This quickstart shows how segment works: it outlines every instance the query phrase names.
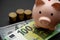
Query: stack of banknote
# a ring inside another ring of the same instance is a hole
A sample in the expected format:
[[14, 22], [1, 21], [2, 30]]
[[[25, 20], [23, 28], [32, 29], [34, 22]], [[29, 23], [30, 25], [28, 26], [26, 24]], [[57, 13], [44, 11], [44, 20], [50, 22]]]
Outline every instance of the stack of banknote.
[[54, 36], [55, 35], [59, 33], [60, 31], [60, 24], [56, 26], [56, 30], [52, 31], [47, 29], [40, 28], [36, 28], [35, 25], [35, 23], [32, 19], [30, 22], [28, 21], [25, 22], [27, 23], [21, 26], [22, 25], [18, 23], [16, 26], [16, 30], [3, 38], [3, 40], [48, 40]]

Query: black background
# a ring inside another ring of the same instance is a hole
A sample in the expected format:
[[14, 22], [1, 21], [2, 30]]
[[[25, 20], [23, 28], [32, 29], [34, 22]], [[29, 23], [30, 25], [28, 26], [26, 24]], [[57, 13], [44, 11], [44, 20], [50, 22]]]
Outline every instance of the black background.
[[[9, 25], [9, 20], [8, 16], [9, 12], [13, 12], [14, 10], [14, 12], [18, 9], [20, 8], [25, 9], [31, 9], [32, 10], [34, 3], [35, 0], [0, 0], [0, 27], [2, 27], [8, 25]], [[60, 34], [59, 34], [54, 37], [49, 40], [59, 40], [60, 38]]]
[[9, 12], [13, 12], [14, 10], [14, 12], [18, 9], [20, 8], [25, 9], [31, 9], [32, 10], [34, 4], [34, 0], [0, 0], [0, 27], [5, 26], [9, 24], [8, 20], [9, 22], [9, 20], [8, 16]]

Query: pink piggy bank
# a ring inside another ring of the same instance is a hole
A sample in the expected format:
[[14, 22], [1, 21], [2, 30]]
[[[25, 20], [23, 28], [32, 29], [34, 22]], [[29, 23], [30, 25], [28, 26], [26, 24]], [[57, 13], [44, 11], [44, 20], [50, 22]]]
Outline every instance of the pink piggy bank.
[[39, 28], [43, 28], [51, 30], [55, 30], [56, 28], [56, 26], [59, 22], [60, 24], [60, 0], [35, 0], [35, 3], [33, 9], [32, 16], [35, 22], [36, 27]]

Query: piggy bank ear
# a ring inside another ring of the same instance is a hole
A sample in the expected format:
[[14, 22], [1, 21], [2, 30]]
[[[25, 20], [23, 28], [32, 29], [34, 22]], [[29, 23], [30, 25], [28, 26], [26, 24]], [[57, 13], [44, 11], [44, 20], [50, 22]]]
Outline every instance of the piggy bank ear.
[[60, 11], [60, 3], [55, 3], [52, 5], [53, 7], [54, 8], [58, 11]]
[[36, 6], [43, 5], [45, 3], [41, 0], [35, 0], [35, 2]]

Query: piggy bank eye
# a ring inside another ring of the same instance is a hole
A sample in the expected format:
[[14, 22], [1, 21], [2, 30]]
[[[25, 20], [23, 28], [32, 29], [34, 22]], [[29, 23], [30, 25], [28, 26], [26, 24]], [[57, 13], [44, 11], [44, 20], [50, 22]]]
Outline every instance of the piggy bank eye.
[[53, 13], [51, 13], [51, 16], [53, 16]]
[[39, 14], [41, 14], [41, 11], [39, 11]]

